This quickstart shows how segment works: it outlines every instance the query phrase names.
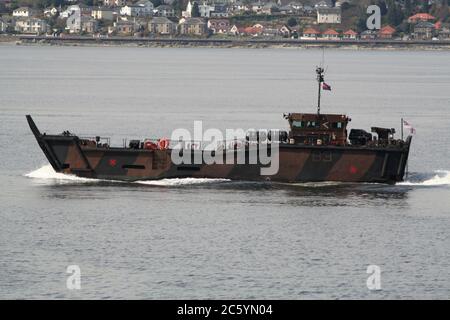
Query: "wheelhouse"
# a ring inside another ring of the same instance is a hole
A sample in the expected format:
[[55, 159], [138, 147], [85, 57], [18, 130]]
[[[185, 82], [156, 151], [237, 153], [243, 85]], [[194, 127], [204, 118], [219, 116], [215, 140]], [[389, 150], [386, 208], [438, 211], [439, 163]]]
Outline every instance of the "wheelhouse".
[[314, 114], [292, 113], [285, 116], [289, 123], [290, 127], [289, 137], [293, 143], [297, 144], [316, 145], [347, 145], [347, 123], [352, 120], [345, 115], [331, 114]]

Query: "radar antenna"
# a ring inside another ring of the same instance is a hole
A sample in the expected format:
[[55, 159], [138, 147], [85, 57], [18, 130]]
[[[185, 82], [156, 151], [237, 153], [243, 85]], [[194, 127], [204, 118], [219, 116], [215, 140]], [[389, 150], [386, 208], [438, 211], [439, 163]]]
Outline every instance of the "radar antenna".
[[317, 110], [317, 114], [320, 115], [321, 98], [321, 94], [322, 84], [324, 81], [324, 68], [322, 67], [317, 67], [316, 69], [318, 85], [318, 101]]

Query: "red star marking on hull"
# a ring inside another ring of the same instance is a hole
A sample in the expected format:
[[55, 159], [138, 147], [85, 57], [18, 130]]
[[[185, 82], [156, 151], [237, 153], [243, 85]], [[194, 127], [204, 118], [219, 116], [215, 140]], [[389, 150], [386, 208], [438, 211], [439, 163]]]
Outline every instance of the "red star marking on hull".
[[359, 171], [358, 170], [355, 166], [351, 165], [349, 169], [349, 170], [351, 174], [355, 174]]
[[117, 162], [116, 159], [110, 159], [109, 161], [109, 165], [113, 167], [116, 166]]

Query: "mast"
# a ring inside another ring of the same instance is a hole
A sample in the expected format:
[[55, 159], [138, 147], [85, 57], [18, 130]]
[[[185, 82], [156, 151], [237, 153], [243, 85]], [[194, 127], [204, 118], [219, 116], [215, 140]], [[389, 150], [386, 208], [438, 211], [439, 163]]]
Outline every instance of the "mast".
[[402, 141], [404, 136], [403, 131], [403, 125], [404, 121], [403, 123], [403, 118], [401, 118], [401, 139]]
[[320, 111], [321, 95], [322, 84], [324, 81], [324, 77], [323, 72], [324, 74], [324, 69], [321, 67], [317, 67], [316, 69], [318, 85], [318, 101], [317, 110], [317, 114], [320, 115]]

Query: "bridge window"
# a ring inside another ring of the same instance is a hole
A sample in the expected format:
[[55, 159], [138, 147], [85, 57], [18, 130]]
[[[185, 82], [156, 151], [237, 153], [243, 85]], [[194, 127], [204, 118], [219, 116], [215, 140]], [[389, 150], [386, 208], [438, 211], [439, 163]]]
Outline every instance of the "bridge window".
[[305, 127], [305, 122], [303, 121], [293, 121], [292, 125], [294, 126], [292, 127], [301, 128]]
[[342, 129], [343, 127], [343, 123], [341, 122], [336, 122], [332, 123], [332, 128], [335, 129]]

